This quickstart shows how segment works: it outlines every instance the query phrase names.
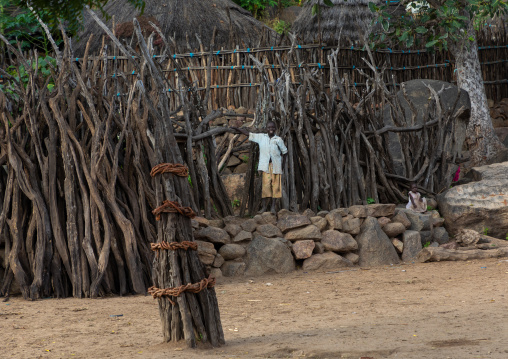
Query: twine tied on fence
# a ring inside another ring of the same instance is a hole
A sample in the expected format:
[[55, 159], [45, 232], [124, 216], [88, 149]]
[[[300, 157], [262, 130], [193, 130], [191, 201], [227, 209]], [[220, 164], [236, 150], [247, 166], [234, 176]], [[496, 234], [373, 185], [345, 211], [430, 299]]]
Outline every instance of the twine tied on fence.
[[148, 293], [150, 293], [154, 299], [164, 297], [168, 297], [168, 299], [173, 306], [175, 303], [170, 297], [176, 297], [180, 296], [184, 292], [197, 293], [201, 292], [204, 288], [211, 288], [215, 285], [216, 281], [215, 277], [210, 276], [204, 279], [197, 283], [184, 285], [177, 287], [161, 289], [154, 286], [148, 288]]
[[164, 212], [165, 213], [178, 213], [187, 217], [192, 218], [196, 217], [196, 213], [189, 207], [182, 207], [178, 202], [174, 201], [165, 200], [162, 205], [152, 211], [152, 212], [156, 217], [156, 221], [160, 220], [160, 214]]
[[185, 241], [181, 242], [173, 242], [169, 243], [164, 241], [163, 242], [157, 243], [151, 243], [151, 248], [153, 251], [168, 250], [173, 250], [180, 249], [189, 250], [187, 249], [197, 250], [198, 246], [196, 242]]
[[187, 177], [189, 173], [188, 169], [185, 165], [179, 164], [166, 163], [162, 163], [157, 165], [153, 167], [150, 173], [151, 176], [153, 177], [158, 174], [167, 173], [171, 173], [175, 175], [183, 177]]

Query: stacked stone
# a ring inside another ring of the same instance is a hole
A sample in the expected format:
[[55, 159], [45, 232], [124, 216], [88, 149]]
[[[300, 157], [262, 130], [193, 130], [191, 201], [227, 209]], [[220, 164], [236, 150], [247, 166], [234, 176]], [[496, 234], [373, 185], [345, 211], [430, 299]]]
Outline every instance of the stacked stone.
[[209, 221], [202, 218], [196, 218], [193, 222], [200, 258], [215, 277], [244, 275], [256, 276], [268, 273], [286, 273], [294, 270], [298, 264], [306, 271], [319, 270], [331, 270], [358, 265], [363, 266], [371, 266], [391, 264], [413, 260], [425, 244], [435, 246], [448, 242], [448, 234], [442, 226], [444, 221], [436, 210], [423, 214], [397, 207], [393, 204], [375, 204], [364, 206], [360, 205], [315, 213], [310, 210], [300, 214], [282, 210], [276, 216], [268, 212], [250, 219], [244, 219], [237, 217], [227, 217], [222, 220]]

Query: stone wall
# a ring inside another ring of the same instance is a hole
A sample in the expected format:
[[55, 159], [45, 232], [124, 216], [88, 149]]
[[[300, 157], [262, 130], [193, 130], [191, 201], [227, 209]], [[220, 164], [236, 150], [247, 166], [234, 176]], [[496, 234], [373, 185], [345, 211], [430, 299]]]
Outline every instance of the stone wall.
[[276, 215], [267, 212], [249, 219], [230, 216], [220, 220], [209, 220], [198, 217], [192, 221], [200, 258], [214, 276], [256, 276], [271, 273], [286, 273], [301, 267], [304, 271], [321, 270], [334, 270], [346, 267], [396, 264], [402, 261], [412, 261], [424, 245], [437, 246], [449, 242], [448, 234], [443, 226], [444, 221], [436, 210], [422, 214], [401, 208], [396, 208], [395, 204], [374, 204], [354, 206], [316, 213], [308, 210], [301, 214], [282, 210]]

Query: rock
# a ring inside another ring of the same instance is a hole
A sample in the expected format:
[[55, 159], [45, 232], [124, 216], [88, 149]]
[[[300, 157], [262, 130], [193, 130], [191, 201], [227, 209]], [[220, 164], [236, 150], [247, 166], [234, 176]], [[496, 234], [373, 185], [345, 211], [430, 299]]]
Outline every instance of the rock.
[[313, 253], [317, 254], [324, 253], [325, 251], [324, 245], [320, 242], [315, 242], [315, 247]]
[[193, 221], [196, 221], [198, 223], [199, 227], [205, 227], [209, 226], [210, 223], [208, 219], [201, 217], [197, 217], [199, 216], [195, 217], [194, 217]]
[[277, 223], [277, 225], [282, 232], [283, 233], [285, 233], [291, 230], [307, 226], [311, 224], [310, 220], [307, 216], [301, 215], [286, 215], [281, 218], [279, 214], [279, 220]]
[[334, 211], [341, 214], [343, 217], [349, 215], [350, 213], [348, 208], [338, 208], [333, 210]]
[[238, 114], [245, 115], [243, 114], [247, 114], [248, 110], [245, 107], [241, 106], [238, 108], [237, 108], [235, 112]]
[[224, 229], [233, 239], [241, 230], [242, 232], [242, 228], [239, 225], [231, 223], [228, 223], [224, 228]]
[[210, 265], [214, 262], [217, 252], [213, 244], [213, 243], [206, 242], [198, 240], [196, 240], [196, 242], [198, 246], [198, 255], [202, 263], [206, 265]]
[[226, 165], [227, 167], [231, 167], [239, 165], [239, 164], [243, 162], [235, 156], [231, 156], [228, 161]]
[[253, 219], [257, 222], [255, 223], [262, 224], [266, 224], [261, 214], [258, 214], [253, 217]]
[[230, 261], [226, 261], [220, 268], [223, 275], [227, 277], [232, 277], [239, 276], [243, 275], [246, 269], [246, 265], [244, 262]]
[[232, 260], [239, 258], [240, 258], [245, 255], [246, 251], [244, 247], [238, 244], [227, 244], [222, 246], [219, 250], [219, 254], [223, 257], [225, 261]]
[[223, 176], [227, 175], [231, 175], [233, 173], [230, 168], [227, 167], [225, 168], [221, 171], [221, 175]]
[[349, 213], [357, 218], [376, 217], [389, 217], [393, 215], [395, 208], [395, 204], [372, 204], [368, 205], [357, 205], [349, 207]]
[[244, 187], [245, 187], [246, 175], [245, 173], [237, 173], [233, 174], [226, 174], [220, 175], [226, 189], [226, 193], [227, 193], [230, 200], [234, 200], [236, 199], [241, 200], [242, 198]]
[[343, 232], [348, 233], [352, 235], [356, 235], [360, 233], [360, 229], [361, 227], [362, 221], [360, 218], [356, 218], [351, 215], [347, 215], [347, 216], [343, 218]]
[[225, 226], [232, 224], [240, 226], [244, 221], [244, 219], [240, 217], [234, 216], [227, 216], [223, 218], [223, 222]]
[[432, 222], [431, 218], [432, 218], [431, 214], [427, 213], [421, 213], [415, 212], [410, 209], [399, 209], [398, 212], [399, 213], [403, 212], [411, 223], [409, 229], [416, 231], [430, 231]]
[[210, 275], [216, 279], [217, 280], [221, 279], [223, 276], [222, 272], [220, 268], [211, 268], [210, 273]]
[[194, 237], [197, 239], [205, 240], [209, 242], [225, 244], [230, 242], [230, 237], [228, 233], [223, 229], [210, 226], [211, 227], [206, 227], [201, 229], [194, 232]]
[[406, 228], [405, 227], [402, 223], [388, 223], [382, 228], [386, 235], [391, 238], [396, 237], [405, 232]]
[[444, 244], [448, 242], [449, 242], [449, 235], [445, 228], [441, 227], [438, 227], [433, 229], [433, 240], [438, 243], [440, 244]]
[[197, 229], [199, 229], [199, 223], [193, 219], [191, 219], [191, 225], [194, 230]]
[[328, 230], [323, 232], [321, 242], [324, 246], [325, 250], [336, 252], [346, 252], [358, 249], [358, 245], [357, 243], [350, 234], [344, 233], [334, 230]]
[[435, 227], [441, 227], [443, 226], [445, 222], [444, 218], [433, 218], [432, 221], [432, 226]]
[[242, 229], [248, 232], [253, 232], [257, 229], [256, 228], [258, 225], [254, 219], [248, 219], [241, 224]]
[[359, 262], [359, 257], [356, 253], [350, 252], [347, 253], [342, 256], [351, 262], [351, 263], [356, 264]]
[[224, 225], [223, 220], [219, 219], [215, 220], [209, 220], [209, 226], [212, 227], [218, 228], [220, 229], [224, 228]]
[[317, 216], [323, 217], [324, 218], [329, 212], [330, 211], [326, 211], [322, 210], [324, 211], [319, 211], [317, 214]]
[[409, 261], [414, 260], [418, 254], [422, 249], [422, 244], [419, 232], [410, 230], [407, 230], [403, 235], [403, 245], [402, 260], [406, 262]]
[[385, 217], [381, 217], [377, 219], [382, 229], [385, 225], [392, 222], [391, 221], [389, 218]]
[[[283, 219], [289, 216], [292, 216], [299, 215], [298, 213], [289, 211], [290, 210], [285, 209], [281, 209], [277, 214], [278, 221], [279, 220]], [[265, 213], [267, 213], [266, 211]], [[269, 211], [268, 213], [270, 213]]]
[[426, 245], [427, 243], [431, 243], [433, 238], [432, 231], [420, 231], [421, 242], [422, 246]]
[[261, 214], [261, 216], [266, 224], [270, 224], [275, 225], [277, 224], [277, 216], [269, 212], [264, 212], [266, 213]]
[[466, 184], [456, 186], [449, 189], [437, 197], [441, 214], [445, 220], [445, 226], [449, 233], [455, 235], [462, 228], [474, 230], [478, 232], [483, 232], [484, 228], [488, 228], [488, 235], [496, 238], [505, 239], [508, 231], [508, 162], [505, 162], [473, 168], [467, 176], [471, 176], [474, 181]]
[[450, 249], [455, 250], [459, 248], [459, 244], [458, 243], [454, 241], [451, 241], [445, 244], [439, 246], [446, 249]]
[[429, 246], [427, 247], [439, 247], [440, 246], [439, 243], [435, 242], [431, 242]]
[[391, 221], [395, 223], [402, 223], [405, 227], [406, 229], [410, 228], [411, 224], [411, 222], [403, 211], [398, 211], [394, 217], [392, 217]]
[[312, 240], [300, 240], [302, 241], [297, 241], [293, 243], [292, 250], [296, 259], [304, 259], [309, 258], [312, 254], [315, 247], [315, 242]]
[[305, 226], [307, 227], [292, 230], [286, 233], [284, 238], [289, 241], [293, 242], [299, 240], [303, 240], [310, 239], [318, 241], [321, 240], [322, 236], [321, 233], [318, 228], [314, 225]]
[[382, 230], [376, 218], [372, 217], [367, 217], [362, 225], [360, 234], [356, 237], [356, 241], [358, 244], [358, 254], [360, 258], [359, 262], [360, 266], [374, 266], [390, 264], [398, 264], [400, 261], [395, 249], [390, 240]]
[[341, 230], [342, 230], [343, 226], [342, 219], [342, 215], [340, 211], [336, 210], [332, 210], [324, 217], [327, 219], [328, 223], [330, 229]]
[[314, 216], [316, 217], [311, 217], [310, 219], [312, 223], [313, 224], [321, 231], [325, 230], [328, 224], [328, 221], [324, 218], [320, 216]]
[[247, 173], [249, 167], [248, 163], [242, 162], [242, 163], [235, 167], [234, 171], [232, 172], [235, 174], [243, 174]]
[[220, 268], [225, 261], [223, 257], [219, 254], [217, 254], [212, 264], [213, 267]]
[[256, 229], [256, 230], [261, 236], [269, 238], [280, 237], [284, 236], [283, 235], [279, 228], [271, 224], [265, 224], [263, 225], [258, 225]]
[[258, 276], [267, 273], [288, 273], [295, 270], [295, 262], [290, 248], [282, 238], [266, 238], [257, 234], [255, 234], [253, 239], [247, 248], [247, 253], [246, 260], [247, 266], [245, 274], [251, 276]]
[[469, 229], [462, 229], [457, 232], [457, 233], [455, 237], [457, 243], [461, 244], [463, 246], [472, 246], [476, 245], [479, 241], [481, 237], [479, 233], [473, 230]]
[[392, 243], [395, 248], [399, 254], [403, 252], [403, 242], [396, 238], [391, 238]]
[[305, 210], [302, 214], [308, 217], [309, 218], [314, 217], [317, 215], [309, 208]]
[[432, 198], [427, 198], [427, 205], [431, 207], [432, 209], [436, 209], [438, 204], [436, 200]]
[[252, 238], [252, 234], [253, 233], [242, 230], [233, 238], [233, 242], [235, 243], [245, 241], [251, 240]]
[[353, 263], [347, 259], [335, 253], [331, 252], [324, 252], [326, 253], [312, 255], [309, 259], [304, 260], [302, 268], [304, 271], [327, 270], [331, 270], [353, 266]]

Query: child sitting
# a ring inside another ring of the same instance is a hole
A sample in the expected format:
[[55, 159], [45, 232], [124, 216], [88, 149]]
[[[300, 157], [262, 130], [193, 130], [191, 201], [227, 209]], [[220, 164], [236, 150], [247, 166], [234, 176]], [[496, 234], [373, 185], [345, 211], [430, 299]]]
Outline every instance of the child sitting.
[[406, 209], [410, 209], [416, 212], [419, 212], [423, 213], [427, 211], [427, 202], [426, 198], [422, 197], [420, 193], [418, 191], [416, 183], [411, 183], [410, 188], [410, 190], [408, 194], [409, 196], [409, 200], [406, 206]]

